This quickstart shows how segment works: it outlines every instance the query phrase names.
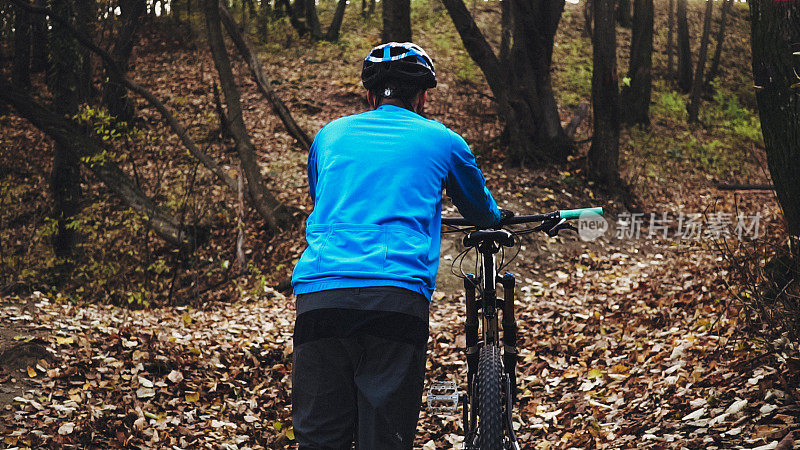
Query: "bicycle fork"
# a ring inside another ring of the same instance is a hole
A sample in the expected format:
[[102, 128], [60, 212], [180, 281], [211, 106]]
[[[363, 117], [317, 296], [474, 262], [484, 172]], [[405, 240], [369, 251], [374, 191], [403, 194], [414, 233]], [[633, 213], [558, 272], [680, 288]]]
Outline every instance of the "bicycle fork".
[[516, 400], [516, 376], [515, 372], [518, 352], [516, 347], [517, 333], [517, 327], [514, 308], [515, 308], [515, 278], [512, 273], [506, 272], [500, 281], [504, 289], [503, 312], [502, 324], [503, 334], [503, 363], [510, 380], [512, 400]]
[[473, 387], [474, 381], [478, 368], [479, 348], [478, 343], [478, 306], [476, 300], [476, 277], [472, 274], [467, 274], [464, 283], [466, 302], [466, 315], [465, 326], [467, 370], [467, 395], [470, 401], [463, 402], [462, 419], [466, 437], [469, 438], [476, 427], [474, 411], [470, 411], [470, 407], [474, 399], [474, 391]]
[[506, 372], [506, 417], [509, 440], [513, 449], [518, 450], [520, 448], [517, 442], [513, 425], [513, 406], [516, 400], [516, 366], [518, 359], [518, 352], [516, 347], [517, 333], [517, 327], [514, 308], [515, 308], [515, 279], [512, 273], [506, 272], [500, 281], [504, 290], [502, 327], [503, 331], [503, 365]]
[[[506, 397], [506, 420], [510, 441], [514, 448], [519, 448], [513, 427], [513, 405], [516, 399], [516, 367], [518, 360], [518, 352], [516, 347], [517, 333], [517, 326], [515, 316], [515, 276], [507, 271], [499, 281], [503, 287], [502, 320], [503, 365], [506, 373], [505, 383]], [[469, 409], [470, 403], [474, 404], [474, 380], [478, 369], [479, 343], [478, 305], [476, 299], [476, 277], [468, 273], [464, 282], [466, 302], [466, 313], [465, 328], [467, 368], [467, 394], [472, 401], [464, 402], [463, 413], [463, 423], [467, 438], [474, 431], [476, 424], [474, 411], [471, 415]]]

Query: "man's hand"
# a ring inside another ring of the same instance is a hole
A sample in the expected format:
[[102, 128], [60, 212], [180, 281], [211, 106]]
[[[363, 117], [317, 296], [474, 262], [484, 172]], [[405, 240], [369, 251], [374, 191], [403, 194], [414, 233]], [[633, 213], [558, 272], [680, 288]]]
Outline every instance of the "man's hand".
[[506, 220], [511, 218], [515, 215], [513, 211], [507, 209], [503, 209], [501, 208], [500, 210], [501, 214], [501, 218], [498, 224], [499, 225], [505, 225]]

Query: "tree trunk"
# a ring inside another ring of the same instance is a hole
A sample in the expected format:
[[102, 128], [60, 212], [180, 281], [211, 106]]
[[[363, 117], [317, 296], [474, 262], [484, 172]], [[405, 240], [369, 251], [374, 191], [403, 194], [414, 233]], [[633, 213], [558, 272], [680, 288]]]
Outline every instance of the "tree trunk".
[[699, 109], [702, 100], [701, 96], [704, 78], [704, 72], [707, 56], [707, 52], [709, 41], [712, 15], [713, 11], [713, 1], [707, 1], [703, 28], [698, 58], [696, 65], [696, 71], [694, 76], [690, 98], [690, 102], [687, 108], [689, 122], [697, 122], [698, 119]]
[[290, 4], [288, 0], [277, 0], [281, 2], [289, 17], [290, 23], [300, 36], [302, 36], [309, 31], [306, 25], [305, 12], [305, 0], [294, 0], [294, 4]]
[[628, 76], [630, 80], [630, 86], [623, 86], [621, 94], [621, 102], [622, 107], [621, 114], [622, 121], [626, 123], [649, 125], [649, 110], [652, 82], [652, 64], [654, 9], [653, 0], [634, 0], [634, 19], [632, 35]]
[[594, 0], [593, 61], [592, 90], [594, 125], [594, 133], [588, 156], [588, 167], [590, 176], [605, 186], [612, 187], [618, 185], [619, 181], [618, 161], [619, 157], [619, 131], [620, 127], [619, 116], [618, 81], [616, 63], [616, 38], [613, 0]]
[[30, 89], [31, 85], [30, 72], [31, 74], [31, 18], [29, 13], [24, 9], [17, 7], [14, 12], [14, 53], [12, 71], [12, 82], [17, 86], [26, 90]]
[[630, 28], [632, 23], [631, 10], [630, 0], [617, 0], [616, 18], [617, 22], [621, 26], [625, 28]]
[[[273, 12], [268, 1], [261, 1], [259, 11], [257, 17], [256, 30], [258, 38], [263, 42], [267, 42], [269, 38], [269, 25]], [[276, 4], [276, 13], [278, 8]]]
[[309, 151], [312, 141], [302, 128], [295, 121], [290, 112], [283, 102], [277, 95], [271, 87], [270, 81], [264, 74], [262, 70], [262, 65], [254, 52], [253, 53], [245, 38], [238, 30], [233, 22], [232, 17], [224, 6], [220, 5], [220, 15], [223, 23], [229, 35], [243, 58], [247, 64], [259, 90], [270, 103], [274, 112], [278, 115], [284, 125], [291, 136], [295, 138], [304, 151]]
[[722, 6], [720, 21], [720, 27], [717, 34], [715, 51], [712, 60], [711, 66], [706, 79], [706, 84], [710, 84], [713, 79], [718, 75], [719, 65], [723, 48], [725, 34], [727, 21], [727, 16], [733, 3], [733, 0], [723, 0], [724, 2]]
[[674, 78], [674, 5], [674, 0], [669, 0], [668, 5], [668, 22], [667, 45], [667, 78]]
[[[43, 132], [52, 138], [70, 162], [79, 163], [80, 158], [100, 154], [106, 149], [97, 138], [88, 136], [77, 126], [61, 114], [49, 110], [39, 104], [28, 95], [16, 90], [0, 79], [0, 100], [12, 106], [20, 116], [26, 119]], [[149, 227], [167, 242], [180, 247], [188, 247], [188, 236], [178, 228], [178, 221], [159, 207], [140, 190], [114, 163], [111, 158], [101, 158], [85, 164], [85, 167], [95, 174], [125, 205], [146, 216]], [[72, 171], [80, 169], [73, 166], [61, 165], [66, 170]], [[58, 178], [64, 175], [54, 170], [53, 177]], [[58, 6], [57, 0], [52, 2], [55, 10]], [[70, 202], [78, 199], [72, 197], [67, 197]], [[71, 184], [72, 178], [64, 180]]]
[[754, 81], [757, 90], [756, 95], [768, 164], [778, 200], [786, 220], [788, 233], [796, 238], [800, 235], [800, 176], [800, 93], [796, 72], [797, 64], [792, 53], [798, 51], [797, 44], [800, 40], [800, 4], [767, 0], [750, 0], [751, 36]]
[[511, 163], [523, 163], [527, 160], [563, 160], [572, 151], [572, 142], [566, 135], [561, 125], [552, 87], [550, 71], [554, 37], [563, 10], [564, 0], [541, 0], [530, 2], [519, 0], [507, 0], [511, 22], [512, 42], [507, 58], [499, 59], [486, 40], [462, 0], [443, 0], [443, 1], [468, 53], [481, 69], [498, 104], [499, 112], [505, 122], [510, 141], [508, 157]]
[[323, 37], [321, 30], [321, 25], [319, 20], [317, 11], [316, 6], [316, 0], [305, 0], [305, 9], [304, 7], [305, 14], [306, 24], [310, 32], [313, 39], [321, 40]]
[[584, 3], [583, 11], [585, 31], [587, 37], [591, 39], [592, 35], [592, 24], [593, 20], [592, 15], [593, 9], [592, 0], [585, 0]]
[[[53, 238], [53, 247], [56, 257], [68, 261], [72, 256], [76, 241], [76, 229], [71, 224], [80, 210], [81, 185], [80, 162], [70, 145], [63, 140], [56, 140], [54, 148], [54, 156], [50, 182], [54, 205], [53, 216], [57, 222], [57, 228]], [[53, 103], [56, 113], [66, 116], [76, 115], [80, 102], [85, 99], [86, 90], [81, 88], [82, 55], [77, 42], [63, 22], [54, 22], [50, 31], [51, 59], [50, 87], [53, 94]], [[52, 0], [51, 5], [54, 13], [68, 22], [75, 20], [76, 13], [71, 0]], [[70, 263], [61, 266], [68, 270]]]
[[[78, 82], [78, 95], [84, 101], [94, 97], [97, 93], [93, 83], [94, 73], [94, 64], [90, 51], [84, 47], [80, 47], [78, 51], [80, 55], [80, 68]], [[72, 0], [75, 11], [75, 27], [85, 35], [90, 37], [94, 35], [94, 28], [97, 16], [95, 0]]]
[[218, 0], [204, 0], [206, 23], [209, 44], [225, 98], [230, 129], [236, 142], [236, 149], [247, 180], [248, 188], [254, 206], [266, 223], [268, 228], [274, 232], [290, 224], [290, 218], [285, 208], [265, 187], [256, 158], [254, 146], [246, 129], [243, 118], [239, 92], [234, 80], [227, 51], [225, 47], [221, 30]]
[[[32, 49], [31, 72], [36, 73], [44, 72], [48, 66], [48, 26], [46, 17], [38, 14], [30, 14], [31, 21], [32, 43]], [[33, 4], [39, 6], [45, 6], [45, 0], [35, 0]]]
[[392, 41], [401, 42], [412, 42], [412, 34], [410, 16], [410, 0], [383, 0], [383, 23], [382, 42], [388, 42]]
[[370, 0], [370, 6], [369, 4], [368, 14], [369, 16], [373, 15], [375, 10], [376, 4], [376, 0]]
[[681, 90], [687, 93], [690, 91], [692, 83], [692, 62], [689, 32], [687, 18], [687, 0], [677, 0], [677, 8], [676, 12], [677, 20], [678, 46], [678, 84]]
[[[512, 40], [511, 61], [504, 65], [517, 68], [511, 70], [512, 80], [512, 103], [516, 103], [514, 91], [524, 93], [523, 98], [536, 125], [533, 129], [533, 142], [552, 159], [565, 160], [572, 150], [572, 140], [568, 138], [563, 129], [552, 85], [551, 68], [554, 39], [564, 6], [564, 0], [546, 0], [532, 3], [526, 0], [512, 0], [512, 19], [514, 24]], [[525, 160], [524, 154], [520, 161]]]
[[347, 0], [339, 0], [334, 15], [333, 19], [325, 35], [325, 40], [330, 41], [337, 41], [339, 37], [340, 29], [343, 21], [345, 10], [347, 4]]
[[[117, 35], [111, 55], [119, 69], [125, 74], [129, 68], [129, 59], [136, 41], [136, 33], [140, 18], [144, 12], [146, 5], [145, 0], [124, 0], [120, 2], [122, 27]], [[127, 88], [107, 74], [108, 81], [104, 84], [103, 101], [109, 111], [113, 115], [120, 121], [129, 122], [133, 119], [135, 114], [133, 101], [129, 98]]]
[[[254, 0], [243, 0], [244, 3], [243, 8], [244, 10], [244, 6], [247, 6], [247, 8], [251, 17], [256, 17], [257, 13], [257, 10], [255, 6]], [[265, 1], [261, 3], [266, 3], [268, 6], [268, 2]]]
[[504, 62], [509, 61], [513, 31], [513, 23], [511, 13], [512, 5], [510, 4], [511, 0], [501, 0], [501, 43], [499, 53], [499, 61]]

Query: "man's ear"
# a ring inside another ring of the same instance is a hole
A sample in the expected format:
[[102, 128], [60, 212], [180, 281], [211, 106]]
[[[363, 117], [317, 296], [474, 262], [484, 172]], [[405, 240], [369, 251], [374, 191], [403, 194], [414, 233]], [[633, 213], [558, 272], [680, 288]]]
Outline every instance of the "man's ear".
[[427, 100], [427, 90], [424, 90], [419, 94], [417, 108], [417, 112], [421, 112], [422, 111]]
[[375, 102], [376, 104], [376, 100], [375, 96], [372, 91], [367, 91], [367, 96], [366, 94], [367, 101], [369, 105], [372, 109], [376, 108]]

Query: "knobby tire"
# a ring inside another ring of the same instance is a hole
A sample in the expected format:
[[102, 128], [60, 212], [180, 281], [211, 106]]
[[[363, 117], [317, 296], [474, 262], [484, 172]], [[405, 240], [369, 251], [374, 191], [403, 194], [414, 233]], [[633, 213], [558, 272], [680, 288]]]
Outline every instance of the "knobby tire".
[[503, 439], [502, 366], [499, 348], [493, 345], [485, 345], [480, 349], [477, 379], [478, 384], [479, 408], [478, 414], [479, 446], [480, 450], [503, 450]]

